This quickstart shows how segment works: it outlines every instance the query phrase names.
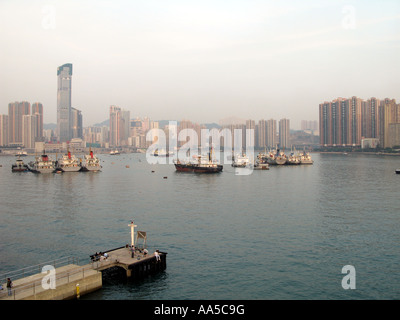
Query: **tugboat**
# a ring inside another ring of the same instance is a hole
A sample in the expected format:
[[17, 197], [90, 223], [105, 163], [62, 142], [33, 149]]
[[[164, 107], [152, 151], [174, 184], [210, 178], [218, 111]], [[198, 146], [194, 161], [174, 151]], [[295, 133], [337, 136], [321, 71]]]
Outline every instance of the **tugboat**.
[[35, 157], [35, 161], [29, 163], [29, 170], [35, 173], [53, 173], [55, 170], [55, 161], [49, 158], [47, 154], [43, 150], [43, 154], [39, 157]]
[[24, 164], [23, 160], [18, 157], [18, 158], [14, 164], [12, 164], [12, 172], [25, 172], [29, 171], [29, 167], [25, 164]]
[[182, 163], [180, 160], [174, 161], [174, 166], [175, 164], [176, 171], [181, 172], [205, 173], [217, 173], [222, 172], [224, 166], [219, 164], [212, 159], [212, 154], [211, 149], [208, 155], [199, 155], [194, 157], [198, 160], [192, 163], [193, 162]]
[[76, 172], [80, 170], [81, 170], [81, 164], [79, 160], [73, 155], [71, 155], [71, 153], [68, 149], [67, 155], [65, 155], [58, 161], [57, 166], [57, 170], [60, 170], [64, 172]]
[[85, 155], [85, 162], [82, 166], [81, 170], [84, 171], [95, 171], [93, 172], [99, 171], [102, 167], [100, 164], [100, 160], [95, 156], [94, 155], [92, 150], [90, 148], [90, 152], [89, 155]]

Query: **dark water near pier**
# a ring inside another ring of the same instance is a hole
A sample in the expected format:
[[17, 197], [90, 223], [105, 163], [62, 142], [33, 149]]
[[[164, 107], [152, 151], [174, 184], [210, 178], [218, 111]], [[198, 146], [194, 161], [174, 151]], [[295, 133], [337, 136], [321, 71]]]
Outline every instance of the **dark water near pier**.
[[[315, 161], [313, 166], [273, 167], [268, 171], [255, 171], [249, 176], [236, 176], [232, 167], [225, 165], [223, 173], [216, 175], [203, 175], [176, 173], [173, 165], [148, 165], [143, 154], [123, 154], [119, 156], [100, 155], [103, 167], [102, 172], [51, 174], [11, 173], [11, 164], [15, 161], [14, 157], [0, 157], [0, 232], [1, 238], [0, 273], [71, 255], [86, 258], [94, 252], [115, 248], [130, 242], [129, 220], [134, 219], [140, 230], [147, 231], [149, 249], [168, 252], [166, 271], [135, 284], [106, 284], [103, 289], [83, 298], [88, 299], [115, 300], [140, 299], [363, 299], [400, 299], [400, 204], [399, 193], [400, 175], [395, 175], [395, 169], [400, 167], [400, 157], [361, 155], [312, 154]], [[344, 290], [340, 284], [344, 275], [341, 271], [344, 265], [353, 265], [356, 270], [356, 290]]]

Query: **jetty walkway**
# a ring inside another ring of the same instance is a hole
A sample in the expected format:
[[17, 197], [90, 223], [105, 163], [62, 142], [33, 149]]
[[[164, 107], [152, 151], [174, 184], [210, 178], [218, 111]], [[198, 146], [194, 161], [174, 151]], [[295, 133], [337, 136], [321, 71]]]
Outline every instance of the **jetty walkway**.
[[[92, 292], [101, 288], [103, 280], [103, 272], [112, 269], [116, 269], [118, 274], [123, 274], [128, 278], [136, 280], [161, 271], [166, 269], [166, 252], [159, 252], [158, 257], [154, 253], [144, 254], [142, 250], [136, 249], [133, 254], [130, 246], [126, 245], [125, 246], [102, 252], [108, 254], [106, 259], [103, 255], [96, 261], [93, 260], [81, 266], [78, 259], [71, 257], [67, 257], [14, 271], [0, 276], [0, 281], [3, 290], [0, 290], [0, 300], [60, 300], [75, 299], [85, 294]], [[13, 286], [10, 291], [6, 288], [7, 277], [12, 280]], [[43, 271], [43, 268], [50, 266], [52, 270]]]

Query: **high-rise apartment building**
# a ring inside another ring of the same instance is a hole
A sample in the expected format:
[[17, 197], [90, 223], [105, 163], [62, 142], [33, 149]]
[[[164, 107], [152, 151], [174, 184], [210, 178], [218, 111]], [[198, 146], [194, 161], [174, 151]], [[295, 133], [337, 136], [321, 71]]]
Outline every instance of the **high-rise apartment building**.
[[290, 146], [290, 120], [284, 118], [279, 121], [279, 147], [283, 149], [291, 147]]
[[82, 112], [79, 110], [75, 108], [71, 108], [71, 138], [83, 138], [83, 127]]
[[256, 125], [255, 120], [248, 119], [250, 120], [246, 120], [246, 144], [242, 147], [247, 147], [245, 148], [251, 147], [255, 147], [257, 144], [256, 137], [257, 139], [256, 132]]
[[371, 98], [366, 101], [356, 97], [353, 97], [348, 99], [338, 98], [330, 102], [325, 102], [319, 105], [320, 133], [320, 144], [323, 146], [360, 146], [363, 138], [378, 138], [381, 147], [390, 147], [393, 143], [390, 141], [396, 141], [395, 137], [391, 137], [390, 132], [398, 132], [394, 129], [389, 130], [390, 124], [400, 123], [400, 109], [395, 100], [386, 99], [382, 101], [375, 98]]
[[8, 144], [8, 137], [9, 133], [8, 124], [8, 115], [0, 115], [0, 146], [7, 146]]
[[37, 138], [36, 133], [37, 135], [37, 116], [35, 115], [23, 115], [22, 124], [22, 143], [25, 148], [27, 148], [31, 149], [35, 148], [35, 142]]
[[23, 144], [22, 131], [23, 115], [30, 115], [30, 103], [25, 101], [21, 102], [9, 103], [8, 108], [8, 120], [9, 136], [8, 134], [9, 145], [22, 146]]
[[71, 93], [72, 71], [72, 64], [68, 63], [58, 67], [57, 72], [58, 81], [57, 92], [57, 134], [60, 142], [68, 142], [71, 138]]
[[[393, 100], [386, 98], [381, 103], [379, 107], [379, 139], [381, 147], [388, 148], [393, 146], [391, 141], [397, 141], [396, 137], [391, 137], [390, 132], [390, 128], [392, 124], [400, 123], [400, 119], [398, 119], [398, 111], [400, 107], [393, 98]], [[392, 133], [397, 135], [397, 129]]]
[[268, 119], [266, 123], [266, 146], [269, 148], [275, 148], [277, 143], [277, 127], [276, 120], [272, 119]]
[[130, 112], [123, 110], [119, 107], [115, 106], [110, 106], [110, 130], [109, 134], [110, 140], [110, 147], [122, 146], [127, 145], [130, 132]]
[[36, 131], [35, 136], [36, 136], [38, 140], [42, 141], [43, 139], [43, 106], [41, 103], [37, 102], [36, 102], [32, 104], [32, 115], [35, 115], [36, 117]]
[[257, 143], [258, 148], [266, 148], [267, 144], [267, 124], [266, 120], [262, 119], [258, 121], [258, 140], [257, 138], [258, 145]]

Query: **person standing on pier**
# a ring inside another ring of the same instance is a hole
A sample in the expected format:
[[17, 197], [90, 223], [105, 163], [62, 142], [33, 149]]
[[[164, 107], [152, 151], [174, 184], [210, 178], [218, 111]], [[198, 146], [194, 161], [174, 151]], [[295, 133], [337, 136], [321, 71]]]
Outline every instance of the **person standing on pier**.
[[156, 258], [156, 262], [159, 262], [160, 260], [159, 250], [156, 250], [154, 254]]
[[10, 278], [7, 278], [7, 283], [8, 295], [11, 296], [12, 294], [12, 289], [11, 289], [13, 285], [13, 284]]

